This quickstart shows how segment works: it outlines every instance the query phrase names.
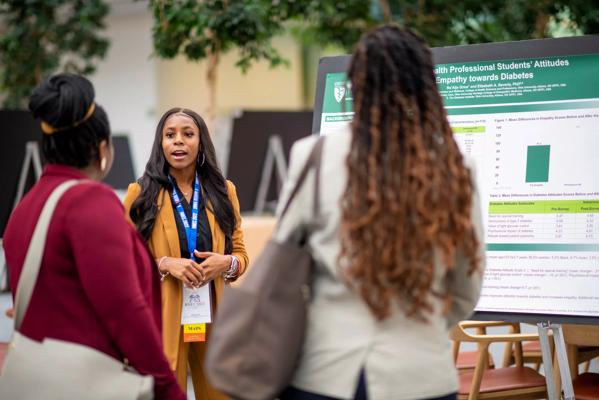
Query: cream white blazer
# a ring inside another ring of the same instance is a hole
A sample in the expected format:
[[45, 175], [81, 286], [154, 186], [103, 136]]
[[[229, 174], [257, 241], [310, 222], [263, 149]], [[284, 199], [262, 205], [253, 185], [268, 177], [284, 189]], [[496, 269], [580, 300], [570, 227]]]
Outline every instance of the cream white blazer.
[[[478, 299], [481, 286], [483, 261], [480, 272], [467, 276], [468, 262], [461, 256], [451, 278], [450, 286], [455, 300], [448, 315], [442, 316], [440, 299], [430, 298], [437, 308], [427, 324], [408, 319], [397, 307], [392, 316], [382, 322], [377, 322], [359, 296], [348, 288], [339, 278], [337, 260], [340, 249], [339, 237], [340, 203], [347, 181], [345, 161], [351, 142], [351, 132], [347, 130], [329, 134], [325, 141], [322, 155], [320, 189], [320, 214], [318, 227], [314, 227], [311, 213], [314, 185], [314, 173], [310, 173], [275, 233], [275, 239], [282, 242], [296, 239], [304, 226], [310, 228], [309, 247], [317, 263], [314, 279], [306, 337], [299, 363], [291, 384], [300, 389], [341, 399], [353, 399], [360, 371], [365, 370], [369, 400], [381, 400], [426, 399], [456, 392], [458, 387], [457, 373], [453, 362], [448, 330], [458, 321], [469, 317]], [[284, 204], [317, 138], [309, 137], [295, 143], [292, 149], [288, 176], [279, 205]], [[480, 259], [484, 260], [484, 238], [482, 231], [478, 196], [474, 197], [472, 213], [481, 244]], [[440, 288], [444, 269], [438, 259], [434, 285]]]

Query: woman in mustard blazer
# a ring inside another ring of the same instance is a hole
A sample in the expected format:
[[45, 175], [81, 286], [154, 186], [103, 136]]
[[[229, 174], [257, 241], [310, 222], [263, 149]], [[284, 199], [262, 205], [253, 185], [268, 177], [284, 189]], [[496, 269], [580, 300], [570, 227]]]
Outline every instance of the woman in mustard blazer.
[[[239, 204], [233, 183], [224, 179], [218, 167], [214, 149], [206, 124], [198, 114], [190, 110], [179, 108], [173, 108], [164, 114], [158, 124], [151, 155], [142, 178], [129, 186], [124, 202], [126, 212], [152, 251], [162, 277], [163, 342], [165, 353], [182, 389], [187, 390], [187, 364], [190, 368], [196, 399], [218, 400], [226, 398], [208, 383], [203, 367], [206, 346], [206, 342], [184, 342], [181, 320], [183, 296], [183, 286], [192, 287], [210, 285], [214, 313], [226, 283], [233, 281], [243, 274], [248, 263], [241, 227]], [[186, 240], [195, 235], [196, 240]], [[210, 334], [208, 324], [206, 336]]]

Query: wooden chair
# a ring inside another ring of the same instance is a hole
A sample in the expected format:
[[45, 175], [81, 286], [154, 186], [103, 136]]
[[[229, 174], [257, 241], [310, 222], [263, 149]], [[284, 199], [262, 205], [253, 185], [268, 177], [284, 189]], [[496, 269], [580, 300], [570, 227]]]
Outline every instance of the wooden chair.
[[[520, 343], [506, 343], [502, 365], [502, 367], [508, 367], [516, 363], [516, 354], [521, 354], [523, 364], [534, 364], [534, 369], [538, 372], [543, 361], [540, 341], [535, 341]], [[513, 333], [521, 333], [521, 327], [519, 323], [514, 323]], [[553, 354], [553, 340], [550, 340], [551, 353]]]
[[468, 329], [478, 329], [491, 326], [505, 326], [510, 329], [514, 330], [514, 324], [505, 322], [461, 321], [450, 333], [451, 339], [458, 342], [470, 342], [477, 343], [479, 347], [479, 354], [474, 371], [460, 374], [458, 400], [495, 399], [541, 399], [546, 398], [546, 387], [545, 378], [536, 371], [523, 365], [521, 354], [516, 357], [516, 366], [505, 368], [488, 369], [488, 362], [489, 346], [493, 343], [500, 343], [504, 342], [517, 343], [538, 340], [538, 334], [507, 333], [503, 334], [487, 334], [469, 333]]
[[[454, 357], [456, 367], [459, 373], [471, 371], [475, 369], [479, 354], [479, 350], [474, 350], [472, 351], [464, 351], [458, 352], [457, 357]], [[487, 368], [495, 368], [494, 362], [491, 354], [489, 352], [488, 357]]]
[[599, 400], [599, 373], [590, 373], [586, 372], [579, 375], [578, 371], [578, 367], [581, 362], [589, 361], [599, 355], [599, 326], [581, 325], [563, 324], [562, 326], [568, 359], [569, 368], [573, 381], [573, 386], [576, 400]]
[[[470, 351], [460, 351], [461, 343], [458, 341], [453, 341], [453, 348], [452, 346], [454, 361], [457, 369], [459, 373], [471, 371], [475, 369], [479, 355], [480, 345], [479, 349]], [[480, 321], [480, 325], [475, 328], [477, 334], [482, 335], [486, 334], [487, 327], [494, 326], [502, 326], [506, 324], [502, 322]], [[488, 351], [487, 358], [487, 368], [494, 368], [495, 366], [492, 355]], [[469, 321], [470, 325], [476, 325], [476, 321]]]

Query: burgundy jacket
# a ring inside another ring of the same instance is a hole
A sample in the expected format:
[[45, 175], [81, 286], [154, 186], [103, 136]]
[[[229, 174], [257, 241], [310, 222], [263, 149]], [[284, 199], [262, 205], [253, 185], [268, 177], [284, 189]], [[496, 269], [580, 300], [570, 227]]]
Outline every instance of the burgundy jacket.
[[[144, 242], [133, 227], [125, 220], [123, 206], [110, 187], [100, 183], [89, 181], [70, 188], [59, 201], [50, 224], [38, 280], [20, 330], [22, 334], [39, 341], [46, 337], [73, 342], [89, 346], [120, 360], [127, 359], [140, 373], [155, 377], [155, 399], [185, 399], [164, 356], [161, 340], [161, 312], [160, 283], [156, 265]], [[10, 276], [10, 289], [15, 293], [29, 242], [42, 209], [51, 192], [61, 183], [69, 179], [86, 179], [77, 169], [61, 165], [47, 165], [40, 180], [26, 195], [11, 215], [3, 237], [3, 243]]]

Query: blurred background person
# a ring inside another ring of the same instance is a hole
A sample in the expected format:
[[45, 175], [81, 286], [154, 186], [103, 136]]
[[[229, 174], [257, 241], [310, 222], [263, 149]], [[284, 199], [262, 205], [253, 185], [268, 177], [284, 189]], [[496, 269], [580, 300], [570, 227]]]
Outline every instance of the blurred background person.
[[[130, 185], [124, 201], [127, 213], [142, 236], [148, 243], [157, 261], [162, 278], [163, 314], [163, 338], [165, 353], [181, 387], [186, 391], [188, 364], [190, 368], [196, 399], [217, 399], [225, 398], [208, 383], [203, 368], [206, 342], [184, 342], [182, 319], [183, 286], [192, 287], [210, 285], [213, 310], [217, 305], [226, 283], [236, 280], [246, 269], [248, 259], [244, 244], [237, 196], [233, 183], [225, 179], [219, 170], [214, 148], [205, 122], [196, 112], [181, 108], [173, 108], [163, 115], [157, 126], [152, 151], [144, 173], [138, 182]], [[210, 336], [208, 324], [206, 336]]]
[[[311, 217], [314, 182], [310, 175], [292, 202], [276, 233], [276, 239], [283, 242], [298, 239], [306, 228], [309, 232], [308, 245], [316, 261], [306, 338], [295, 375], [281, 399], [368, 399], [372, 400], [431, 399], [454, 399], [458, 384], [448, 333], [449, 328], [472, 313], [480, 292], [484, 255], [479, 205], [471, 170], [467, 168], [452, 134], [435, 81], [431, 53], [423, 40], [407, 29], [387, 25], [363, 36], [353, 54], [349, 71], [355, 114], [350, 128], [326, 136], [321, 162], [320, 217], [316, 222]], [[292, 151], [288, 182], [280, 204], [284, 203], [317, 138], [312, 137], [296, 142]]]
[[150, 252], [124, 217], [122, 204], [109, 186], [98, 182], [109, 172], [113, 159], [109, 122], [105, 111], [94, 102], [95, 93], [91, 83], [80, 75], [60, 74], [51, 77], [34, 90], [28, 105], [34, 117], [41, 119], [43, 135], [42, 148], [47, 164], [40, 179], [12, 213], [4, 235], [4, 248], [10, 272], [10, 287], [14, 297], [27, 249], [41, 211], [48, 197], [58, 185], [68, 180], [79, 179], [87, 181], [69, 189], [59, 201], [48, 230], [43, 260], [35, 288], [20, 330], [23, 335], [38, 341], [51, 338], [89, 346], [119, 360], [126, 359], [140, 374], [153, 376], [156, 399], [185, 399], [171, 371], [162, 350], [160, 334], [161, 327], [159, 274]]

